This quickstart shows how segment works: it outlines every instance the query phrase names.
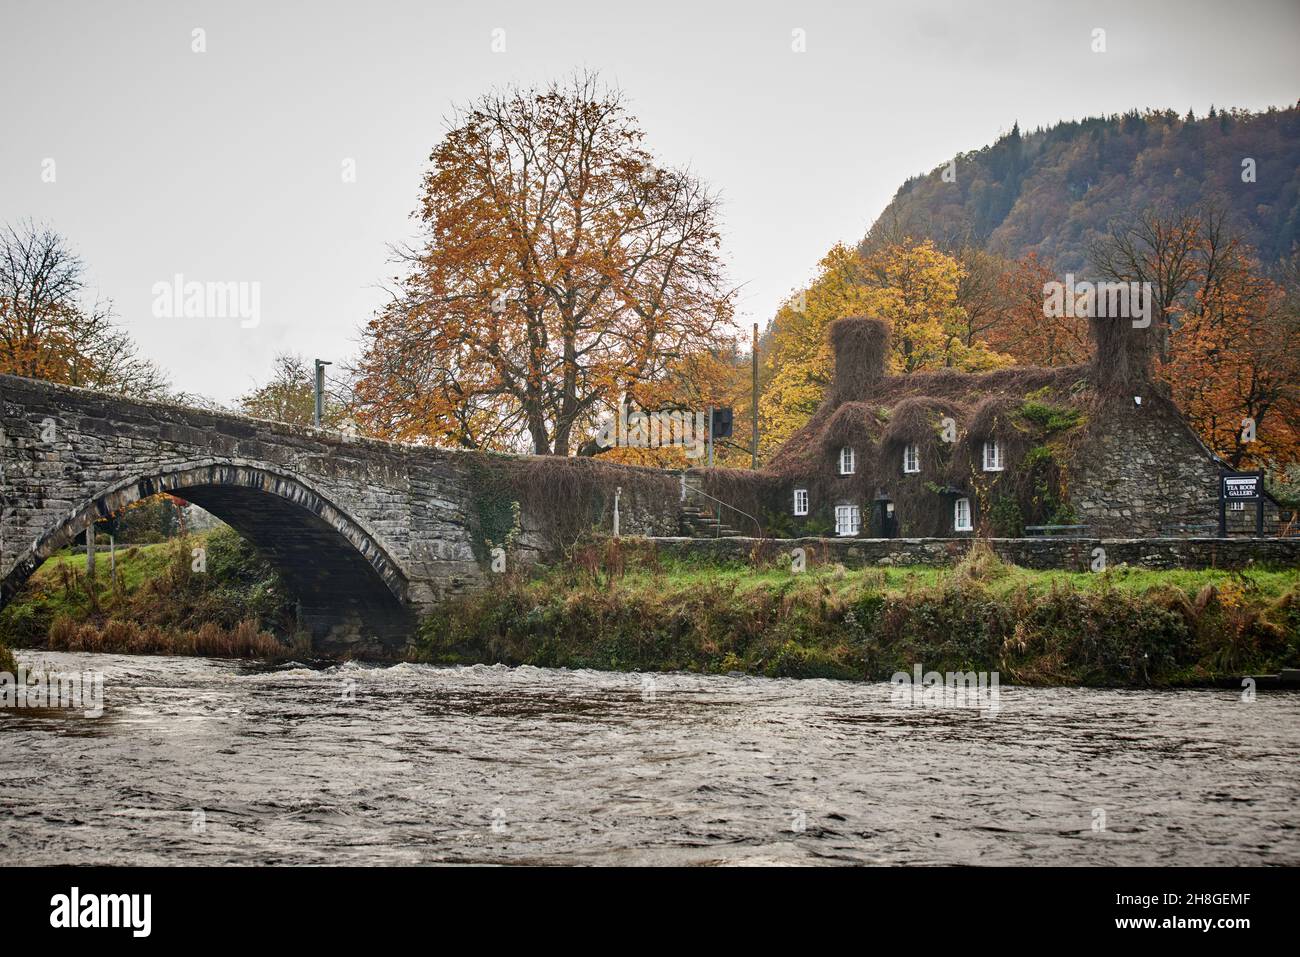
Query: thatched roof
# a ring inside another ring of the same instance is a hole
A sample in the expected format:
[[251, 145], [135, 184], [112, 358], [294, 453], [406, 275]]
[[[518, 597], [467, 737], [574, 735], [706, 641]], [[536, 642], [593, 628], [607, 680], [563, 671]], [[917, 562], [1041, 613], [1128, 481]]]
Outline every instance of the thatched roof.
[[775, 474], [793, 477], [812, 473], [846, 444], [854, 446], [862, 459], [872, 447], [887, 455], [909, 443], [924, 447], [942, 441], [943, 419], [952, 418], [958, 436], [971, 441], [994, 437], [1011, 440], [1015, 435], [1015, 414], [1028, 402], [1065, 407], [1084, 407], [1091, 398], [1087, 365], [1050, 368], [1016, 367], [984, 373], [967, 373], [951, 370], [882, 377], [861, 393], [862, 400], [840, 403], [830, 394], [810, 420], [774, 456], [766, 468]]
[[[1183, 422], [1164, 388], [1151, 376], [1151, 330], [1135, 329], [1128, 320], [1093, 319], [1094, 359], [1086, 364], [1049, 368], [1018, 366], [982, 373], [942, 370], [887, 376], [889, 325], [877, 319], [847, 318], [832, 323], [828, 331], [835, 358], [834, 378], [820, 407], [759, 472], [749, 472], [742, 487], [726, 488], [720, 470], [709, 470], [707, 481], [718, 496], [742, 493], [751, 510], [788, 511], [791, 487], [808, 489], [818, 507], [840, 502], [865, 505], [881, 496], [892, 499], [907, 525], [906, 535], [950, 535], [952, 494], [967, 494], [989, 505], [1012, 498], [1026, 522], [1039, 520], [1066, 501], [1066, 470], [1083, 458], [1096, 431], [1088, 423], [1107, 420], [1117, 402], [1131, 405], [1133, 395], [1143, 395], [1146, 413]], [[1003, 471], [983, 471], [984, 443], [997, 438], [1005, 465]], [[856, 451], [855, 472], [840, 475], [840, 450], [847, 445]], [[915, 445], [920, 471], [903, 472], [903, 449]]]
[[1004, 438], [1014, 444], [1026, 403], [1085, 411], [1099, 403], [1144, 394], [1161, 401], [1163, 390], [1153, 382], [1151, 368], [1153, 329], [1136, 329], [1129, 320], [1093, 319], [1088, 326], [1097, 350], [1090, 363], [1045, 369], [1020, 365], [991, 372], [970, 373], [951, 369], [886, 376], [890, 326], [882, 320], [852, 317], [833, 321], [828, 331], [835, 357], [835, 378], [819, 410], [773, 457], [767, 470], [778, 476], [807, 475], [845, 445], [856, 447], [860, 458], [872, 447], [887, 455], [905, 445], [928, 446], [939, 433], [945, 416], [955, 421], [959, 436], [982, 445], [985, 438]]

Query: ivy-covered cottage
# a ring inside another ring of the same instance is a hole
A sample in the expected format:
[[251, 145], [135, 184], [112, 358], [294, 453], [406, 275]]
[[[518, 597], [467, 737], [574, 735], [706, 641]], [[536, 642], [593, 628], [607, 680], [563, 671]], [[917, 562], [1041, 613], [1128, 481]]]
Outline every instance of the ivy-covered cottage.
[[[833, 381], [818, 412], [778, 451], [765, 472], [766, 509], [777, 533], [877, 537], [948, 537], [981, 533], [1014, 538], [1047, 526], [1094, 536], [1125, 537], [1216, 535], [1220, 478], [1224, 464], [1202, 444], [1151, 372], [1150, 332], [1118, 319], [1092, 320], [1096, 357], [1090, 364], [1051, 368], [1017, 367], [979, 374], [946, 370], [887, 376], [889, 326], [880, 320], [847, 317], [832, 324], [830, 334], [835, 363]], [[1234, 532], [1254, 530], [1254, 504], [1228, 514]], [[1266, 499], [1266, 527], [1277, 528], [1277, 503]], [[784, 498], [784, 515], [772, 514], [772, 498]]]

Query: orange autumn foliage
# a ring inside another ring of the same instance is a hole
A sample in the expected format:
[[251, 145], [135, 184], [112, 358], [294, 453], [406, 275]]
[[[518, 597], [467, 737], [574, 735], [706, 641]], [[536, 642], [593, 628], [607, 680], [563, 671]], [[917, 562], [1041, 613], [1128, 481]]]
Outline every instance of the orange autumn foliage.
[[1160, 369], [1182, 411], [1206, 444], [1236, 469], [1300, 462], [1300, 313], [1293, 261], [1289, 281], [1284, 274], [1280, 280], [1263, 275], [1238, 241], [1218, 250], [1195, 295], [1171, 332], [1171, 358]]
[[[387, 438], [568, 456], [583, 445], [596, 422], [627, 392], [662, 392], [669, 383], [692, 383], [692, 371], [707, 355], [726, 349], [733, 297], [722, 276], [717, 198], [688, 171], [662, 168], [641, 145], [643, 135], [615, 92], [604, 89], [588, 74], [564, 84], [488, 94], [462, 115], [434, 150], [416, 217], [424, 231], [423, 245], [406, 256], [407, 272], [393, 301], [366, 326], [355, 391], [360, 421], [368, 431]], [[709, 390], [698, 384], [674, 393], [684, 402]]]

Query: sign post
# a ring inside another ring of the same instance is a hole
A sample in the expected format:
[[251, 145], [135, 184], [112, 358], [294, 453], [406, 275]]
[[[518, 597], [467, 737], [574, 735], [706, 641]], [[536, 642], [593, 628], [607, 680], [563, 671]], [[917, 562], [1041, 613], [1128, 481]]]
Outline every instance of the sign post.
[[1256, 536], [1262, 537], [1264, 509], [1263, 496], [1263, 470], [1252, 472], [1221, 472], [1219, 503], [1219, 538], [1227, 537], [1227, 502], [1253, 502], [1256, 506]]

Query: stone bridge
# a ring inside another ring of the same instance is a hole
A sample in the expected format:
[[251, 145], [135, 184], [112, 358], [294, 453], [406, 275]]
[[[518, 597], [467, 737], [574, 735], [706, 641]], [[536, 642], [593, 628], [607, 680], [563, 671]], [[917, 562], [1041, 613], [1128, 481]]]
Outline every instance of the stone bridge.
[[487, 574], [474, 553], [473, 463], [504, 457], [396, 444], [168, 404], [142, 401], [9, 376], [0, 378], [0, 607], [14, 594], [47, 557], [77, 540], [91, 522], [137, 500], [166, 491], [202, 507], [229, 524], [273, 561], [300, 604], [300, 626], [311, 634], [315, 649], [371, 654], [398, 649], [412, 631], [415, 616], [444, 597], [481, 584]]

